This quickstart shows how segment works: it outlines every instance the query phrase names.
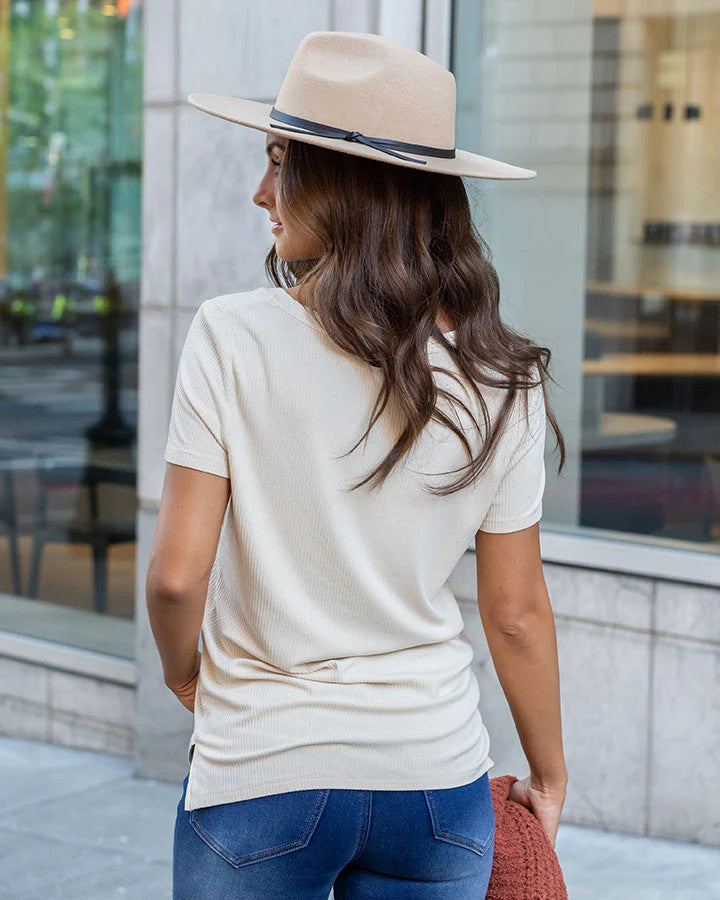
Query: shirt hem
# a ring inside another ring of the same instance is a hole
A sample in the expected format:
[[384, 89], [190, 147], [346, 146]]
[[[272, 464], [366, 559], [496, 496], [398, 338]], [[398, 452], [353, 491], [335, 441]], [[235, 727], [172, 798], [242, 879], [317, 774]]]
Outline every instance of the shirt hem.
[[525, 529], [540, 521], [542, 517], [542, 510], [524, 517], [506, 522], [485, 522], [477, 529], [482, 532], [493, 533], [508, 533]]
[[[348, 776], [307, 776], [287, 778], [255, 783], [250, 787], [228, 788], [221, 791], [211, 792], [189, 796], [186, 792], [185, 811], [269, 795], [301, 790], [345, 789], [358, 790], [389, 790], [393, 791], [416, 790], [438, 790], [463, 786], [480, 778], [495, 764], [491, 757], [487, 756], [479, 767], [472, 772], [449, 779], [438, 778], [436, 774], [429, 774], [413, 777], [383, 778]], [[285, 785], [281, 790], [273, 789], [280, 785]]]
[[229, 470], [227, 465], [221, 462], [184, 450], [168, 447], [164, 455], [165, 461], [178, 465], [189, 467], [198, 470], [223, 477], [230, 478]]

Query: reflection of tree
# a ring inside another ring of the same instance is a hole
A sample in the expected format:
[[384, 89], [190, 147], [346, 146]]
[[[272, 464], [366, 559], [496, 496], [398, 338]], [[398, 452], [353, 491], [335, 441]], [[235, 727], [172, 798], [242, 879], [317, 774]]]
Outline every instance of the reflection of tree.
[[[118, 200], [130, 208], [125, 217], [117, 209], [112, 175], [118, 162], [133, 164], [138, 170], [141, 151], [142, 55], [136, 21], [102, 14], [103, 3], [90, 3], [83, 12], [75, 0], [59, 3], [57, 15], [48, 15], [46, 3], [11, 0], [10, 96], [7, 133], [8, 151], [9, 260], [12, 273], [26, 280], [39, 261], [55, 278], [82, 276], [88, 260], [94, 256], [99, 271], [112, 264], [126, 281], [139, 278], [139, 177], [118, 187]], [[98, 218], [103, 226], [128, 231], [113, 241], [110, 233], [98, 241]], [[99, 208], [109, 201], [113, 211], [113, 222]], [[100, 180], [102, 197], [92, 194]], [[116, 249], [122, 252], [122, 258], [108, 258]], [[136, 17], [140, 11], [131, 9], [130, 15]]]

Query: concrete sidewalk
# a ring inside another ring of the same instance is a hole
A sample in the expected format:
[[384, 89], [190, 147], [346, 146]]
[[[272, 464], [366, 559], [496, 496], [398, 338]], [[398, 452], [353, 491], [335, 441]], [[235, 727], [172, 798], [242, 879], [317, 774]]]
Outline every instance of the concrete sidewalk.
[[[134, 777], [131, 759], [16, 739], [0, 738], [0, 897], [4, 900], [116, 900], [119, 896], [135, 900], [171, 899], [171, 866], [173, 826], [182, 786]], [[572, 825], [560, 825], [556, 846], [571, 900], [705, 900], [720, 896], [720, 850], [665, 840], [644, 838]]]

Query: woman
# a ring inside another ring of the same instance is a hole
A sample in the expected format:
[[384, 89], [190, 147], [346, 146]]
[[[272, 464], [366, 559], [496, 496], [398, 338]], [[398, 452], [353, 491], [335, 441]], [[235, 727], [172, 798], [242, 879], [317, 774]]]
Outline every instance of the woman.
[[562, 437], [544, 396], [550, 354], [500, 321], [498, 280], [473, 225], [461, 177], [532, 178], [533, 171], [454, 149], [454, 78], [416, 51], [374, 35], [317, 32], [301, 41], [273, 106], [213, 95], [190, 95], [202, 110], [266, 132], [267, 167], [252, 200], [269, 214], [275, 241], [265, 263], [274, 287], [216, 297], [201, 303], [181, 353], [165, 458], [168, 463], [147, 581], [148, 610], [167, 685], [195, 717], [175, 829], [173, 887], [175, 900], [226, 897], [316, 900], [358, 898], [479, 898], [485, 896], [492, 866], [495, 827], [489, 784], [489, 737], [478, 708], [479, 686], [471, 668], [473, 650], [447, 579], [474, 538], [478, 571], [478, 605], [489, 648], [530, 766], [529, 777], [514, 783], [510, 797], [534, 810], [554, 847], [567, 779], [562, 749], [555, 631], [539, 551], [546, 420], [553, 424], [564, 461]]

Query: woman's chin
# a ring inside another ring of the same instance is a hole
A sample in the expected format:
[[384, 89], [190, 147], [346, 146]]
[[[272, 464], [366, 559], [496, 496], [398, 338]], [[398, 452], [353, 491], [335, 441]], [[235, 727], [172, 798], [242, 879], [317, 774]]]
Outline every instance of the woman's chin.
[[296, 261], [303, 258], [302, 255], [290, 252], [283, 248], [282, 242], [276, 240], [275, 245], [275, 252], [278, 258], [288, 263]]

